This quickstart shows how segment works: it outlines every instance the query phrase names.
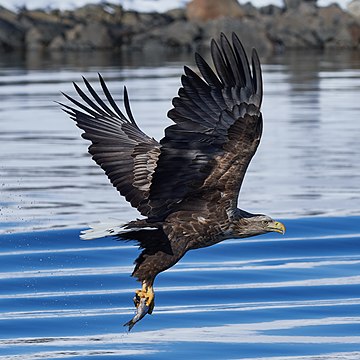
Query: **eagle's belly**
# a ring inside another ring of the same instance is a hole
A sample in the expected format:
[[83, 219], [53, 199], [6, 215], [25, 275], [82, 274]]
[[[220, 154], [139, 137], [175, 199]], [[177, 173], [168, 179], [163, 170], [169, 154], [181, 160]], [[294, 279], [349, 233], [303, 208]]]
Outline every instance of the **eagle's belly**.
[[197, 249], [214, 245], [224, 240], [228, 239], [232, 237], [232, 232], [233, 231], [229, 230], [224, 232], [222, 230], [221, 232], [211, 231], [206, 235], [198, 236], [194, 236], [193, 234], [193, 238], [189, 241], [187, 249], [190, 250]]

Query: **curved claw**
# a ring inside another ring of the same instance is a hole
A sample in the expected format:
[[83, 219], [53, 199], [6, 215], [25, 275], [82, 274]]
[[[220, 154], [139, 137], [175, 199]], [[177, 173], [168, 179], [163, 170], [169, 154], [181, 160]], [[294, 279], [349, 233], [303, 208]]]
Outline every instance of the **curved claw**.
[[141, 290], [137, 290], [133, 299], [136, 310], [136, 314], [131, 320], [124, 324], [124, 326], [128, 326], [128, 331], [131, 331], [134, 325], [139, 321], [147, 314], [152, 314], [154, 307], [154, 292], [152, 286], [149, 286], [144, 282]]

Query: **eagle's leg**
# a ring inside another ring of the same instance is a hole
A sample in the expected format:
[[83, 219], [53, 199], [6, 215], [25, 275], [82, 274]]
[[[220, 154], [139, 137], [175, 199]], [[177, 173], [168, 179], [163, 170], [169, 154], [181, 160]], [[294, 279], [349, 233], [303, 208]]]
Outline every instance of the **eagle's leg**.
[[179, 253], [179, 251], [175, 252], [178, 248], [174, 248], [163, 241], [162, 246], [167, 246], [170, 248], [166, 248], [166, 252], [160, 249], [153, 254], [154, 250], [154, 246], [144, 250], [136, 261], [136, 266], [132, 275], [134, 277], [138, 279], [142, 284], [142, 288], [135, 292], [134, 302], [136, 309], [136, 313], [132, 320], [131, 320], [125, 324], [130, 329], [147, 314], [151, 314], [154, 309], [154, 303], [155, 296], [153, 288], [153, 284], [157, 274], [171, 267], [180, 259], [184, 252]]
[[136, 290], [134, 300], [135, 308], [136, 306], [137, 309], [141, 302], [141, 299], [145, 298], [145, 302], [147, 307], [149, 308], [148, 310], [148, 314], [152, 314], [155, 304], [154, 300], [155, 296], [155, 295], [152, 284], [144, 280], [142, 283], [142, 289], [140, 290]]

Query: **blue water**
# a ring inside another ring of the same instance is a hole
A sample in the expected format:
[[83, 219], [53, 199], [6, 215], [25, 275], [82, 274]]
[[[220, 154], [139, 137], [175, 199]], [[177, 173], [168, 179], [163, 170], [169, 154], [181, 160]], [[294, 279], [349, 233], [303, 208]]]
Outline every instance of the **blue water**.
[[109, 238], [92, 241], [79, 240], [79, 229], [9, 234], [1, 236], [0, 271], [0, 359], [87, 358], [92, 359], [119, 358], [182, 359], [186, 357], [204, 359], [278, 359], [305, 356], [304, 359], [322, 359], [314, 356], [326, 354], [326, 359], [357, 359], [360, 355], [360, 217], [323, 218], [284, 219], [288, 229], [286, 236], [267, 235], [247, 240], [230, 240], [209, 248], [189, 252], [178, 265], [156, 278], [156, 307], [153, 315], [145, 317], [129, 334], [122, 325], [133, 316], [132, 295], [139, 284], [129, 276], [137, 250], [135, 246]]
[[139, 285], [130, 275], [138, 251], [136, 246], [109, 238], [90, 241], [79, 240], [79, 231], [98, 221], [122, 224], [139, 216], [108, 183], [107, 179], [86, 153], [86, 142], [79, 137], [80, 132], [53, 101], [63, 101], [60, 91], [75, 95], [70, 82], [80, 81], [83, 74], [96, 85], [97, 72], [101, 72], [120, 105], [124, 83], [128, 87], [134, 114], [141, 128], [159, 140], [169, 122], [165, 115], [178, 88], [183, 64], [193, 65], [193, 60], [186, 56], [142, 58], [137, 55], [104, 53], [82, 54], [1, 54], [0, 63], [0, 360], [75, 359], [165, 359], [339, 360], [360, 360], [360, 124], [358, 120], [360, 112], [360, 53], [344, 52], [333, 53], [289, 53], [263, 59], [265, 90], [263, 109], [265, 127], [261, 144], [244, 181], [239, 206], [249, 211], [266, 213], [284, 222], [287, 228], [286, 236], [274, 234], [239, 241], [230, 240], [209, 248], [190, 252], [174, 267], [159, 276], [155, 284], [156, 306], [153, 316], [146, 316], [129, 334], [122, 325], [134, 315], [132, 296]]

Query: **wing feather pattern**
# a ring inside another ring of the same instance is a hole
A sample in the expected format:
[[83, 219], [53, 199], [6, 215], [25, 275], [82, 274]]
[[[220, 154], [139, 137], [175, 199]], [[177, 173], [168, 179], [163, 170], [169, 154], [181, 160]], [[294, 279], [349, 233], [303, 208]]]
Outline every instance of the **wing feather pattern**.
[[99, 78], [102, 89], [109, 105], [104, 102], [85, 78], [83, 80], [91, 98], [74, 82], [74, 87], [83, 103], [65, 94], [63, 95], [77, 107], [61, 104], [63, 108], [83, 131], [82, 137], [92, 142], [88, 149], [94, 161], [104, 170], [110, 181], [124, 197], [146, 217], [149, 213], [148, 198], [152, 176], [154, 172], [160, 151], [160, 144], [154, 139], [149, 137], [139, 129], [132, 114], [126, 88], [124, 88], [124, 102], [127, 117], [117, 106], [100, 73]]
[[259, 143], [262, 130], [262, 117], [260, 111], [262, 96], [262, 82], [260, 65], [256, 50], [252, 54], [252, 72], [242, 44], [234, 33], [232, 37], [232, 45], [222, 33], [219, 44], [213, 40], [211, 44], [211, 53], [215, 69], [215, 73], [199, 53], [194, 56], [202, 78], [185, 66], [185, 73], [182, 77], [182, 85], [177, 96], [173, 100], [173, 108], [168, 113], [168, 117], [173, 120], [174, 124], [165, 129], [165, 137], [160, 141], [161, 147], [160, 154], [150, 188], [149, 202], [152, 209], [150, 215], [155, 218], [164, 218], [171, 213], [180, 210], [190, 210], [202, 203], [206, 206], [215, 201], [231, 212], [237, 205], [238, 194], [246, 171]]
[[262, 99], [262, 81], [260, 63], [257, 53], [253, 49], [251, 61], [252, 69], [240, 40], [233, 33], [232, 45], [223, 33], [218, 43], [212, 39], [211, 52], [215, 72], [199, 53], [194, 55], [201, 77], [189, 68], [184, 66], [184, 74], [181, 78], [182, 86], [173, 101], [173, 107], [167, 114], [174, 124], [165, 129], [165, 136], [159, 143], [142, 132], [137, 125], [131, 111], [127, 90], [124, 87], [124, 104], [127, 117], [117, 106], [103, 79], [99, 74], [100, 83], [107, 102], [103, 101], [84, 77], [84, 82], [90, 97], [77, 85], [74, 86], [82, 102], [64, 94], [76, 107], [62, 104], [63, 108], [84, 132], [82, 136], [92, 142], [89, 151], [96, 163], [102, 167], [112, 183], [127, 200], [151, 221], [163, 221], [169, 214], [184, 210], [209, 210], [209, 204], [217, 204], [229, 214], [237, 207], [238, 194], [246, 171], [259, 143], [262, 130], [262, 118], [260, 110]]

